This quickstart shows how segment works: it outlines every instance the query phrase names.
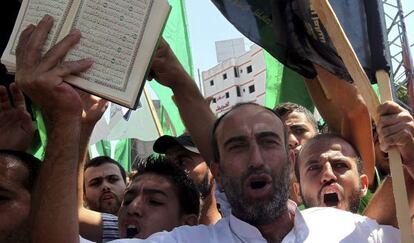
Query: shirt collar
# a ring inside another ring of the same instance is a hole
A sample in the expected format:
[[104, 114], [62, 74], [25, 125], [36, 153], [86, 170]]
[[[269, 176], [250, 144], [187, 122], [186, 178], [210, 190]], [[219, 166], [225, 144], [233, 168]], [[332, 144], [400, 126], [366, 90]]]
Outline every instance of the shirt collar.
[[[229, 220], [230, 228], [233, 233], [240, 237], [247, 239], [262, 239], [266, 242], [261, 233], [256, 227], [249, 224], [239, 219], [232, 214], [231, 213]], [[294, 222], [294, 226], [287, 236], [294, 237], [298, 239], [305, 239], [308, 234], [308, 230], [303, 217], [298, 209], [296, 204], [292, 200], [288, 200], [287, 204], [289, 212], [294, 212], [295, 214]], [[301, 240], [297, 242], [302, 242]]]

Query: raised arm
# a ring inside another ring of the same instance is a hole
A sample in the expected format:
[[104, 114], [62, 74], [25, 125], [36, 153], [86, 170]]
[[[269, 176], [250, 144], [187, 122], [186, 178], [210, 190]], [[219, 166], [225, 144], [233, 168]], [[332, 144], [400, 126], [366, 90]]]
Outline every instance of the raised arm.
[[198, 147], [203, 157], [207, 161], [211, 162], [213, 158], [213, 155], [211, 147], [211, 133], [215, 118], [208, 104], [200, 92], [196, 84], [184, 69], [167, 43], [162, 38], [160, 45], [153, 61], [151, 70], [155, 79], [163, 85], [171, 88], [174, 94], [174, 100], [179, 110], [182, 119], [185, 125]]
[[30, 114], [27, 112], [24, 97], [22, 93], [15, 83], [9, 85], [11, 96], [10, 100], [6, 87], [0, 85], [0, 149], [8, 149], [22, 151], [26, 151], [29, 147], [35, 132], [32, 122]]
[[89, 94], [82, 91], [78, 91], [82, 100], [83, 107], [79, 149], [78, 181], [78, 202], [79, 224], [79, 231], [82, 236], [83, 237], [89, 240], [97, 242], [101, 242], [102, 236], [102, 222], [101, 213], [85, 208], [83, 204], [83, 197], [84, 193], [83, 190], [84, 178], [83, 174], [84, 170], [84, 166], [86, 162], [87, 152], [90, 137], [96, 124], [105, 112], [108, 102], [105, 100]]
[[71, 62], [61, 62], [67, 51], [79, 41], [80, 37], [79, 31], [73, 31], [59, 43], [42, 56], [41, 51], [53, 24], [53, 18], [46, 15], [39, 23], [37, 27], [30, 26], [22, 32], [17, 50], [16, 82], [23, 92], [30, 97], [33, 102], [39, 106], [46, 120], [48, 139], [45, 156], [32, 199], [32, 242], [79, 242], [77, 202], [77, 173], [79, 154], [79, 142], [81, 126], [81, 118], [82, 106], [80, 97], [74, 88], [63, 82], [63, 77], [84, 71], [92, 65], [92, 60], [83, 60]]
[[[390, 101], [383, 104], [378, 108], [379, 122], [377, 128], [381, 150], [386, 151], [392, 147], [396, 147], [401, 154], [404, 168], [404, 173], [410, 209], [412, 211], [406, 213], [414, 214], [414, 133], [414, 120], [410, 113], [395, 102]], [[364, 215], [377, 220], [379, 223], [392, 225], [398, 227], [396, 216], [395, 204], [393, 195], [392, 184], [392, 178], [388, 176], [377, 190], [365, 210]]]

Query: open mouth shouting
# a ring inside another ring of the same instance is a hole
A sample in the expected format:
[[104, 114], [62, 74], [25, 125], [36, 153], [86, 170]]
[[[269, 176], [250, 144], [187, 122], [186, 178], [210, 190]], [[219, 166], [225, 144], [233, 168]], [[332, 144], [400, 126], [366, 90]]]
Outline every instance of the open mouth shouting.
[[334, 185], [329, 185], [324, 187], [323, 187], [320, 194], [320, 201], [324, 204], [319, 206], [334, 207], [338, 207], [339, 204], [341, 199], [341, 195], [338, 186]]
[[130, 222], [126, 222], [128, 223], [124, 224], [124, 230], [125, 238], [130, 238], [128, 239], [135, 238], [139, 238], [139, 234], [141, 230], [141, 229], [136, 223]]
[[249, 197], [254, 198], [262, 198], [267, 196], [271, 193], [272, 185], [272, 179], [270, 175], [263, 173], [261, 174], [253, 175], [248, 177], [245, 184], [246, 188], [246, 193]]
[[138, 227], [135, 225], [127, 225], [126, 232], [126, 238], [137, 238], [139, 233], [139, 227]]

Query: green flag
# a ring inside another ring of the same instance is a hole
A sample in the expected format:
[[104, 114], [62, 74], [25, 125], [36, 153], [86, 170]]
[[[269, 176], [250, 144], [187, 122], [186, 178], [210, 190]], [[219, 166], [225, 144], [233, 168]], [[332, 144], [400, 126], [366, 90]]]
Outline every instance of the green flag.
[[313, 109], [313, 105], [312, 101], [309, 96], [305, 86], [303, 77], [290, 69], [286, 67], [264, 50], [264, 54], [266, 65], [266, 97], [265, 106], [269, 108], [274, 108], [277, 104], [285, 102], [291, 102], [299, 104], [307, 108], [312, 111]]
[[[163, 37], [167, 41], [185, 70], [193, 77], [193, 67], [191, 51], [187, 28], [187, 23], [185, 7], [185, 0], [168, 0], [172, 8], [169, 18], [163, 33]], [[162, 122], [164, 134], [175, 135], [183, 133], [185, 129], [180, 117], [178, 110], [171, 98], [173, 92], [168, 88], [161, 85], [156, 82], [151, 82], [151, 87], [157, 95], [160, 100], [160, 104], [163, 110], [160, 119], [162, 121], [170, 121], [174, 129], [171, 129], [167, 122]]]

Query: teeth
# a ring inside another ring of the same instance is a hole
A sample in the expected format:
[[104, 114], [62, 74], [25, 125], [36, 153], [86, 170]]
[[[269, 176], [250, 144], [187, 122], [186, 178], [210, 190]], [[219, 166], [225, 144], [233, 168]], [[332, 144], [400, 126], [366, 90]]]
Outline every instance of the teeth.
[[324, 194], [335, 193], [336, 193], [336, 190], [332, 189], [334, 188], [330, 188], [326, 190], [325, 190]]

